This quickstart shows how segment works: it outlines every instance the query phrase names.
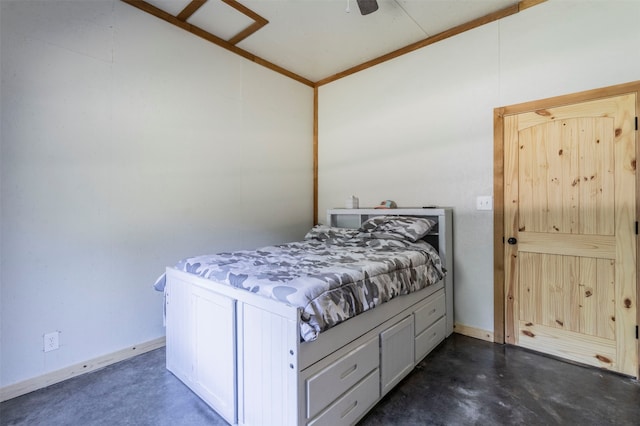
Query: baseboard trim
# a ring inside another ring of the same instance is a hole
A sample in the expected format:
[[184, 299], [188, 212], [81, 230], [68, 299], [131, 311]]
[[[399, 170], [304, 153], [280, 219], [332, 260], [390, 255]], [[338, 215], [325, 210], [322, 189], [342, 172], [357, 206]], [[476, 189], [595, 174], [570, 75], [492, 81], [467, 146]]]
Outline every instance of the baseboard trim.
[[454, 332], [459, 334], [478, 339], [483, 340], [494, 343], [494, 336], [493, 332], [464, 325], [455, 322], [454, 327]]
[[8, 400], [71, 378], [81, 375], [136, 356], [165, 346], [166, 342], [166, 338], [162, 337], [133, 346], [102, 356], [55, 371], [30, 379], [0, 388], [0, 402]]

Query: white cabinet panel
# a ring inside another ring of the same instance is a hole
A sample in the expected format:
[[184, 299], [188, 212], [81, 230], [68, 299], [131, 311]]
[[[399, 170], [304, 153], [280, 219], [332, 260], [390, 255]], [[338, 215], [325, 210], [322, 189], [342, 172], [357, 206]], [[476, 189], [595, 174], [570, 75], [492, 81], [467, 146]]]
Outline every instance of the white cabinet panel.
[[167, 369], [179, 378], [230, 423], [235, 423], [237, 418], [236, 379], [235, 300], [180, 281], [169, 281], [166, 293], [167, 325]]
[[[193, 335], [191, 308], [191, 293], [190, 286], [179, 282], [169, 282], [165, 290], [166, 326], [166, 363], [167, 369], [182, 380], [190, 380], [193, 376], [193, 344], [194, 340]], [[186, 311], [190, 314], [185, 315]]]
[[297, 425], [298, 403], [298, 383], [296, 354], [298, 346], [290, 344], [300, 338], [295, 322], [276, 314], [252, 305], [239, 303], [238, 309], [240, 321], [238, 326], [240, 339], [239, 352], [239, 414], [238, 423], [242, 425]]
[[193, 292], [192, 307], [194, 313], [195, 347], [194, 379], [199, 395], [230, 423], [234, 423], [236, 419], [236, 379], [235, 300], [198, 288]]
[[381, 397], [385, 394], [392, 388], [414, 368], [414, 329], [413, 314], [393, 326], [384, 331], [380, 335], [381, 382]]

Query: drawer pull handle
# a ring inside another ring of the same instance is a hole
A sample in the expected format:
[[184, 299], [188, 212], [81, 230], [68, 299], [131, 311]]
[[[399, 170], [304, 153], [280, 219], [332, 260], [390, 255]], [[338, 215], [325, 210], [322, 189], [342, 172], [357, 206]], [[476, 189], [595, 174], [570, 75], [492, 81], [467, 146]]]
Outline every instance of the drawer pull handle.
[[354, 409], [355, 409], [358, 404], [358, 401], [356, 400], [344, 411], [343, 411], [341, 415], [341, 419], [342, 419], [348, 415]]
[[357, 370], [357, 363], [350, 368], [344, 371], [340, 376], [340, 378], [341, 380], [345, 378], [355, 371]]

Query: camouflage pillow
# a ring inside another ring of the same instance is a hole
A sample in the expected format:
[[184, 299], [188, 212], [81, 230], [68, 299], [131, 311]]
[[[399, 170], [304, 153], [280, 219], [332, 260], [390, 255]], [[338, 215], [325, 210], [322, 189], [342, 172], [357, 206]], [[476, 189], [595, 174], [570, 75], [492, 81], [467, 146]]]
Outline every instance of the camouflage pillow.
[[321, 241], [325, 241], [331, 239], [344, 240], [353, 238], [357, 236], [359, 232], [357, 229], [332, 227], [324, 225], [316, 225], [305, 235], [304, 239], [307, 240], [313, 239]]
[[369, 237], [374, 238], [404, 239], [412, 242], [416, 242], [428, 234], [437, 223], [435, 219], [411, 217], [405, 216], [378, 216], [367, 220], [363, 223], [359, 229], [363, 233], [368, 234]]

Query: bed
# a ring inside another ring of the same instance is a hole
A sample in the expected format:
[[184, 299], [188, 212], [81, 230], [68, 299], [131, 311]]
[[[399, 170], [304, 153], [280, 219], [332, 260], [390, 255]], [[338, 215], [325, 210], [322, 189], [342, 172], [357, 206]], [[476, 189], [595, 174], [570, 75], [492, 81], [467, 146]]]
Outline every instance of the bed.
[[356, 423], [424, 357], [453, 331], [452, 212], [448, 208], [424, 209], [329, 209], [326, 224], [314, 227], [302, 241], [255, 250], [188, 258], [167, 269], [155, 286], [165, 294], [167, 368], [232, 425], [344, 425]]

